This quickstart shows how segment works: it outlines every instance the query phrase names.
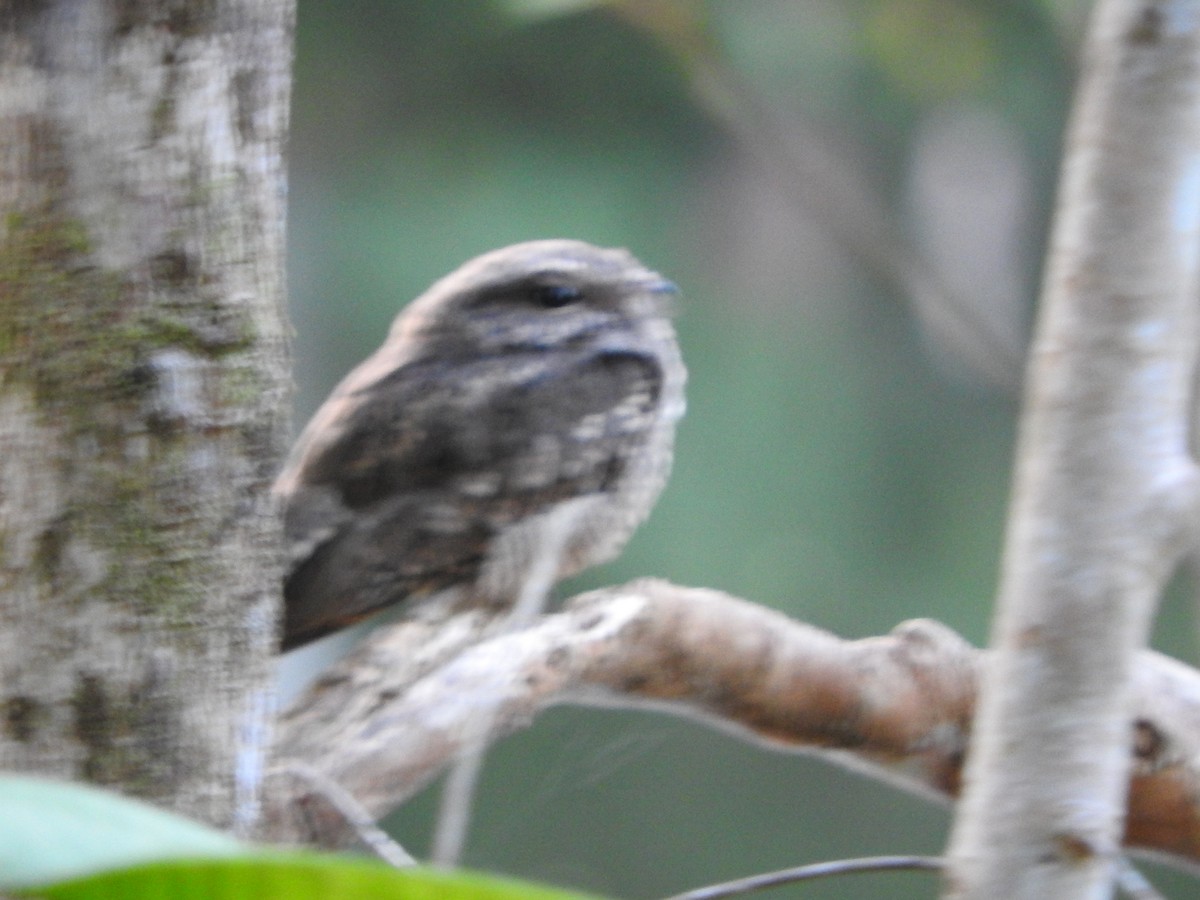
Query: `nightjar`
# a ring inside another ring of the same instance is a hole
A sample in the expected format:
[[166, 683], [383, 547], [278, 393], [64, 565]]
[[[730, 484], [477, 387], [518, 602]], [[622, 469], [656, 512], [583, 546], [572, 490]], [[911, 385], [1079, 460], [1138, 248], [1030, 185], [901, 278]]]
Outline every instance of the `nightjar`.
[[284, 505], [288, 552], [283, 649], [292, 649], [397, 603], [418, 616], [423, 608], [492, 604], [510, 607], [541, 602], [557, 580], [616, 556], [655, 502], [670, 472], [676, 423], [683, 414], [685, 371], [669, 316], [674, 285], [623, 251], [570, 240], [541, 240], [510, 246], [478, 257], [436, 283], [398, 315], [383, 345], [340, 383], [306, 426], [274, 488]]

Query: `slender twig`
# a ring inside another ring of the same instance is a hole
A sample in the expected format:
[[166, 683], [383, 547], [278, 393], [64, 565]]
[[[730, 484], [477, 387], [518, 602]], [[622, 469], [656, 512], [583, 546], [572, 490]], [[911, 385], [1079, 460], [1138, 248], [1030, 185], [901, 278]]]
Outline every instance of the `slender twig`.
[[[431, 860], [436, 865], [448, 867], [459, 864], [466, 844], [475, 797], [490, 740], [496, 724], [496, 710], [489, 708], [480, 711], [467, 725], [467, 733], [457, 758], [446, 779], [442, 792], [432, 840]], [[544, 609], [563, 553], [569, 532], [560, 528], [553, 541], [540, 548], [534, 564], [526, 575], [524, 582], [511, 610], [499, 622], [497, 637], [515, 632], [531, 624]]]
[[869, 189], [870, 177], [852, 166], [849, 155], [820, 133], [820, 129], [772, 105], [730, 65], [694, 5], [671, 0], [628, 0], [610, 6], [617, 14], [657, 39], [683, 67], [697, 101], [707, 113], [739, 143], [745, 153], [846, 250], [879, 276], [900, 288], [919, 317], [957, 340], [977, 370], [1007, 388], [1019, 384], [1026, 350], [1021, 336], [1007, 333], [974, 302], [950, 286], [941, 271], [915, 246], [879, 194]]
[[1122, 856], [1118, 861], [1116, 875], [1117, 888], [1120, 894], [1133, 900], [1165, 900], [1165, 898], [1126, 857]]
[[477, 789], [488, 749], [488, 735], [495, 723], [491, 713], [486, 715], [469, 725], [471, 733], [447, 775], [442, 790], [431, 843], [431, 863], [443, 867], [453, 867], [460, 863], [467, 839]]
[[396, 868], [412, 867], [418, 863], [402, 846], [376, 825], [359, 801], [339, 784], [309, 765], [293, 761], [284, 765], [284, 770], [306, 782], [324, 799], [328, 802], [355, 832], [362, 844], [383, 861]]
[[829, 861], [770, 872], [696, 889], [672, 896], [666, 900], [716, 900], [803, 881], [832, 876], [889, 871], [941, 871], [944, 862], [938, 857], [895, 855]]

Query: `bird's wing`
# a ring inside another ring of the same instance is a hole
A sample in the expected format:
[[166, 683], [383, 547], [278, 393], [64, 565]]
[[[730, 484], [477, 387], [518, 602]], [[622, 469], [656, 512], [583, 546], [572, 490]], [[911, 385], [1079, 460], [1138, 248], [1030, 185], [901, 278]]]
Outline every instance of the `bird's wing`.
[[549, 353], [545, 351], [465, 362], [414, 361], [369, 384], [331, 398], [333, 413], [323, 409], [313, 419], [323, 427], [304, 436], [285, 491], [287, 533], [298, 553], [286, 583], [287, 615], [285, 646], [305, 642], [397, 601], [475, 580], [495, 532], [567, 499], [605, 491], [619, 476], [629, 456], [643, 444], [655, 421], [662, 374], [655, 357], [627, 350], [597, 353], [595, 349]]

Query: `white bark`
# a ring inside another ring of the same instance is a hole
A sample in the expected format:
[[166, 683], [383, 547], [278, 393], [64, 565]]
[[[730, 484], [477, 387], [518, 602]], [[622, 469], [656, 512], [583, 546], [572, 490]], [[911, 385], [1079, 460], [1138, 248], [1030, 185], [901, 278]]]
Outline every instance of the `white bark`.
[[1071, 123], [1039, 325], [1033, 345], [993, 641], [998, 652], [984, 679], [963, 797], [954, 826], [945, 896], [959, 898], [1096, 898], [1109, 896], [1130, 770], [1131, 671], [1144, 643], [1160, 592], [1194, 534], [1196, 475], [1188, 447], [1192, 375], [1196, 365], [1200, 183], [1200, 4], [1193, 0], [1103, 0], [1094, 11], [1082, 83]]

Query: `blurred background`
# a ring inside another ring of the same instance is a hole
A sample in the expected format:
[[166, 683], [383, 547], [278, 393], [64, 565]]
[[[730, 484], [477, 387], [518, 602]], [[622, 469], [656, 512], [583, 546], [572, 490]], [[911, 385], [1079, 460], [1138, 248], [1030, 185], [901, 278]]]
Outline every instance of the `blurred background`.
[[[909, 617], [936, 617], [976, 643], [985, 643], [1001, 544], [1021, 374], [1087, 3], [1070, 0], [636, 0], [622, 5], [560, 0], [345, 0], [336, 4], [300, 2], [290, 162], [289, 279], [295, 334], [298, 427], [345, 372], [377, 346], [396, 312], [434, 280], [476, 254], [514, 241], [563, 236], [626, 248], [682, 286], [677, 324], [690, 377], [673, 478], [655, 512], [618, 561], [562, 586], [559, 595], [648, 574], [729, 591], [850, 638], [883, 633]], [[465, 864], [631, 899], [662, 896], [706, 883], [818, 860], [882, 853], [940, 853], [949, 821], [945, 810], [812, 757], [768, 750], [683, 720], [643, 713], [557, 709], [497, 747], [488, 760]], [[853, 876], [762, 895], [811, 898], [930, 897], [936, 889], [928, 875]], [[1192, 662], [1196, 657], [1187, 599], [1177, 590], [1160, 619], [1158, 646]], [[412, 853], [425, 854], [437, 795], [431, 790], [386, 823]], [[1179, 875], [1150, 870], [1162, 890], [1187, 890]]]

